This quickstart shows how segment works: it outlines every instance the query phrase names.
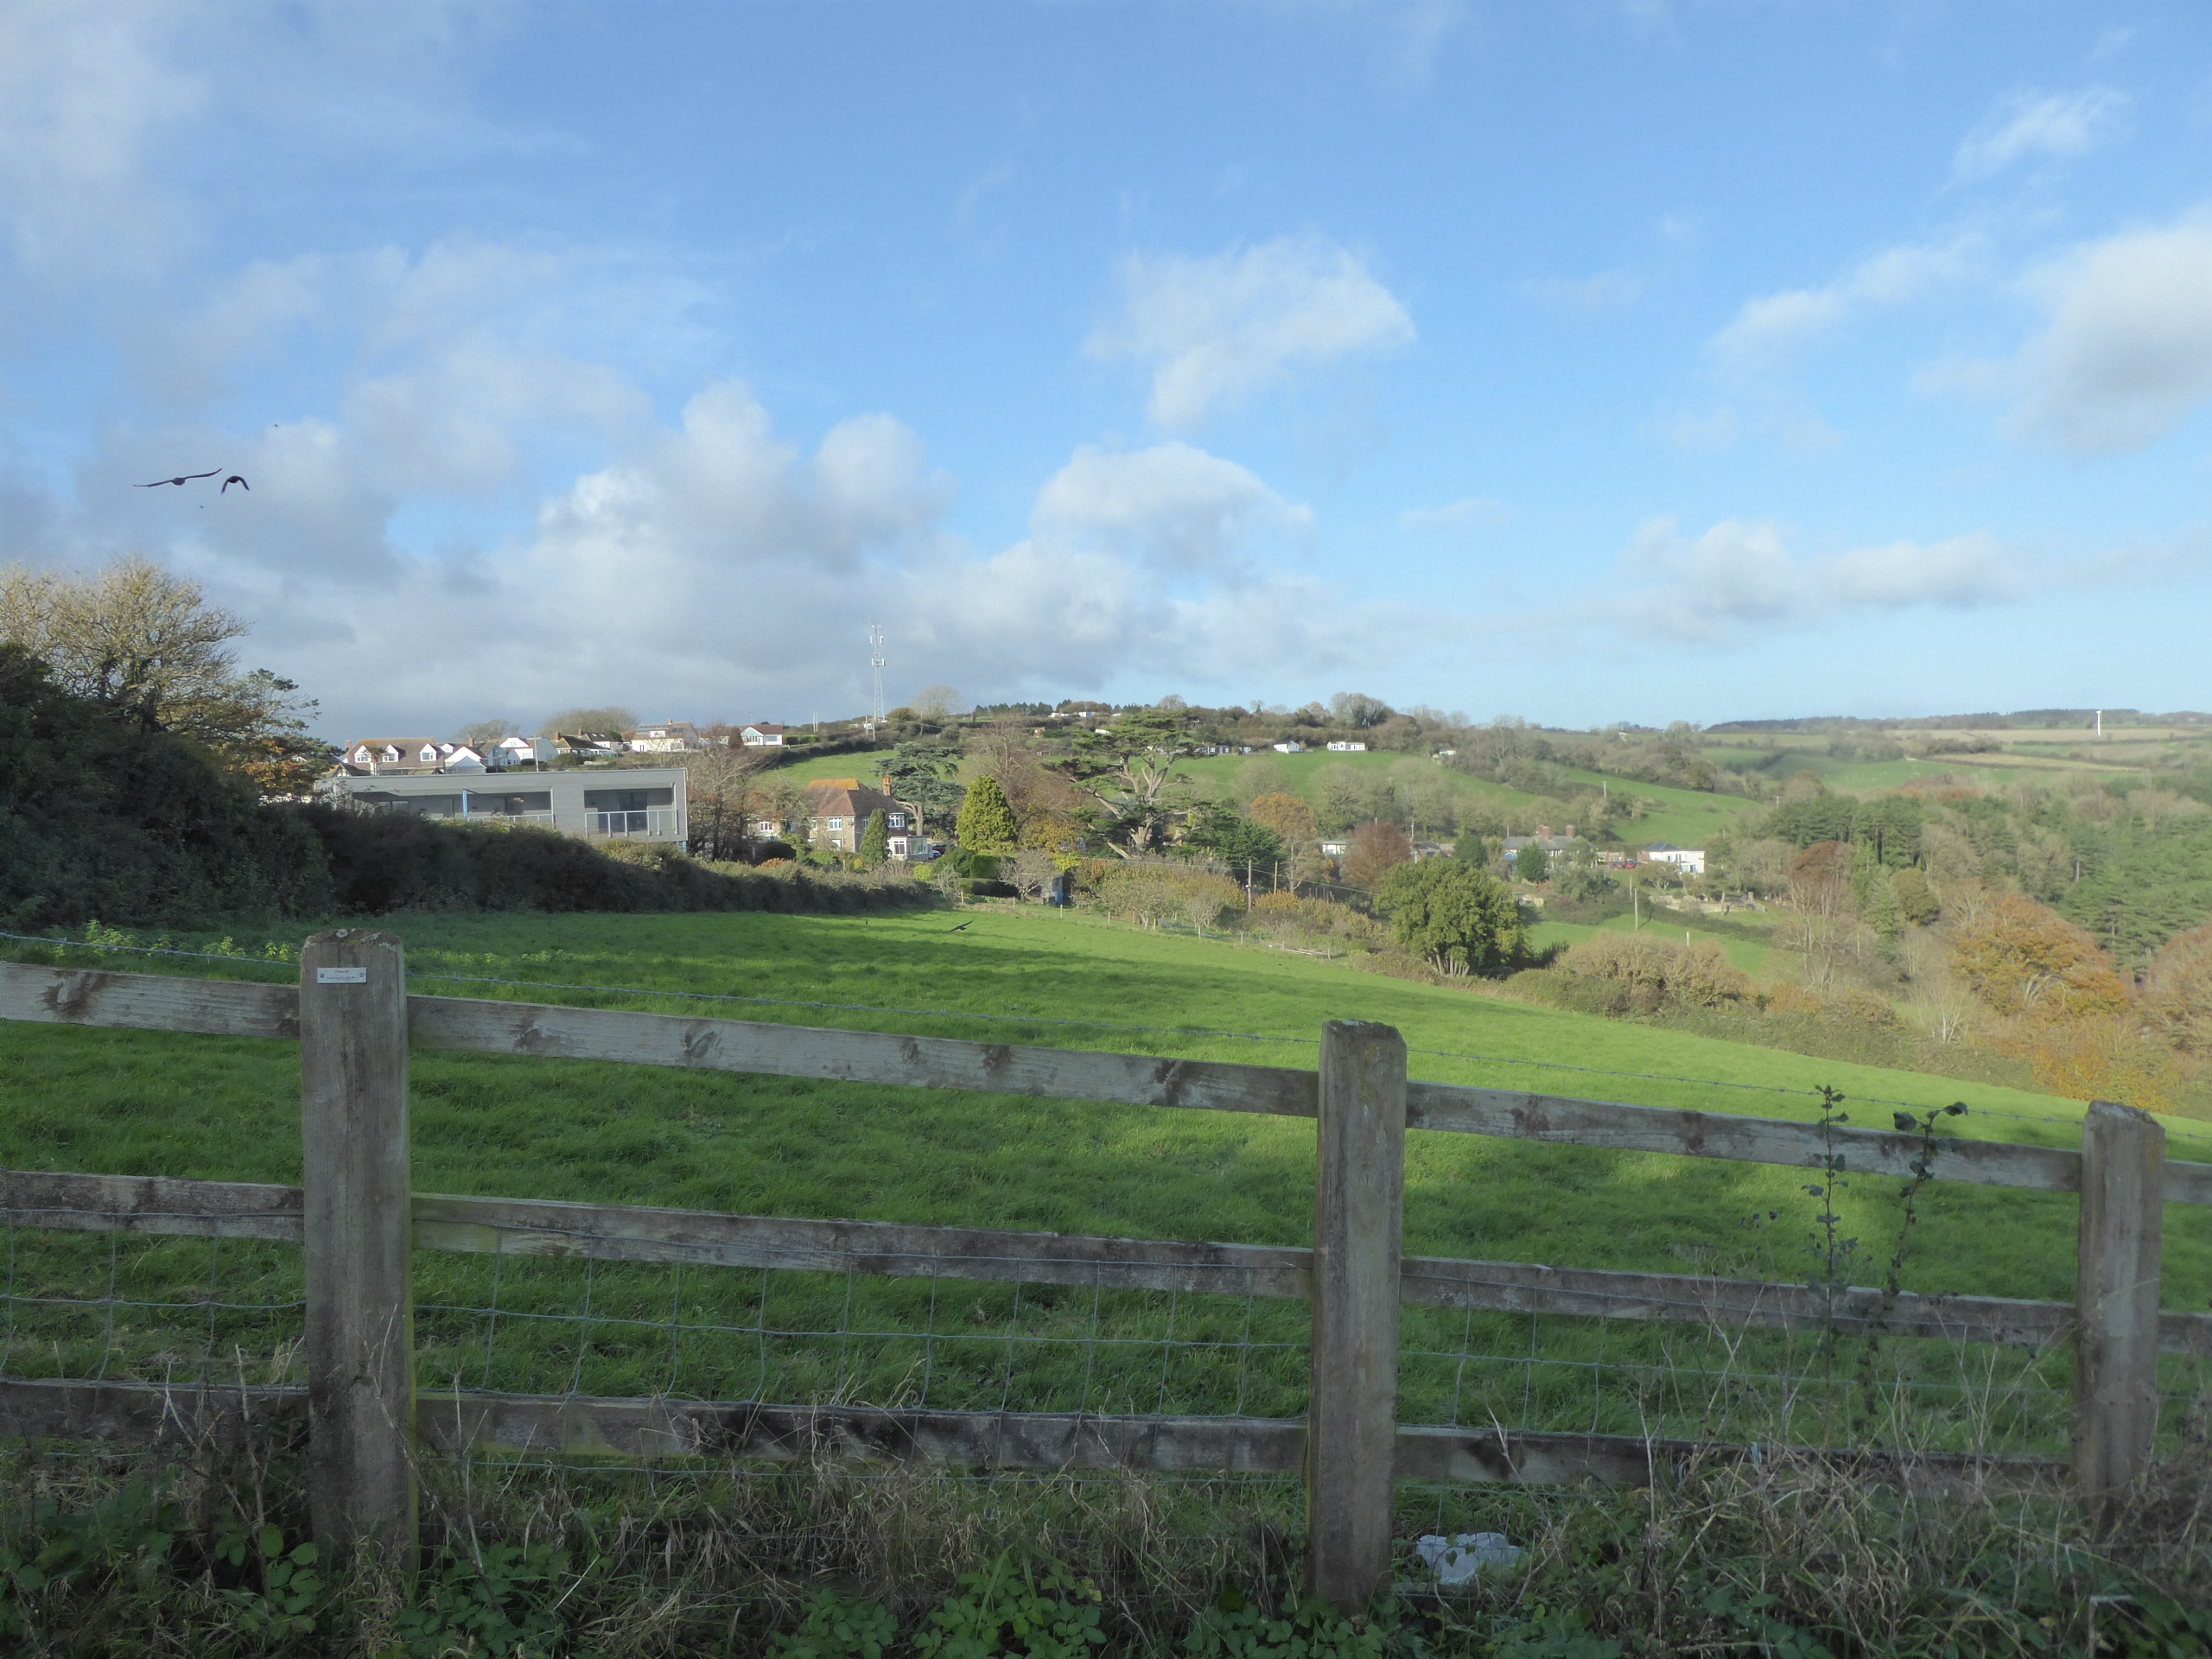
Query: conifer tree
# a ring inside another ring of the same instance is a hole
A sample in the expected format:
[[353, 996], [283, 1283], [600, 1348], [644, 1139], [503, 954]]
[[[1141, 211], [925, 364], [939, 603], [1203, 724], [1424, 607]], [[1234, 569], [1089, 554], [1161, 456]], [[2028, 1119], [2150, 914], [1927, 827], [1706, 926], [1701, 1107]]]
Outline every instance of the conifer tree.
[[888, 857], [888, 825], [886, 811], [879, 808], [868, 817], [858, 849], [858, 858], [862, 867], [872, 868], [881, 864]]
[[971, 785], [957, 817], [957, 835], [963, 850], [970, 854], [994, 855], [1008, 854], [1017, 850], [1019, 841], [1018, 827], [1011, 807], [996, 779], [986, 773]]

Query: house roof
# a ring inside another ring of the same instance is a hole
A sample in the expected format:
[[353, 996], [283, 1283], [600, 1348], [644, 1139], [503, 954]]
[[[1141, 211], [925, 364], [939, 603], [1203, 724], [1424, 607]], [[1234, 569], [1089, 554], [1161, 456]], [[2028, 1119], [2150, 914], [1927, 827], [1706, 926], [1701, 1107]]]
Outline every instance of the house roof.
[[888, 813], [904, 810], [894, 799], [879, 791], [865, 787], [855, 779], [821, 779], [804, 785], [817, 817], [843, 817], [863, 820], [878, 810]]
[[[396, 738], [368, 738], [354, 741], [347, 745], [344, 754], [349, 761], [365, 747], [369, 751], [368, 759], [372, 763], [431, 766], [442, 764], [442, 754], [451, 747], [434, 738], [416, 736]], [[395, 762], [385, 762], [383, 756], [387, 748], [397, 751], [398, 760]], [[423, 760], [423, 751], [426, 747], [431, 751], [430, 760]]]

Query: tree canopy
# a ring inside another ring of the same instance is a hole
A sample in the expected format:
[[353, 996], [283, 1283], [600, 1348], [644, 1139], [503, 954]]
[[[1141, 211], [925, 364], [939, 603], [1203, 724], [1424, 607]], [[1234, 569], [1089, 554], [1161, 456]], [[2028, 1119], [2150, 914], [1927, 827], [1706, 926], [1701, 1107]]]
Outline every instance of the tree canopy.
[[1153, 708], [1116, 714], [1109, 728], [1081, 731], [1073, 735], [1071, 752], [1052, 764], [1097, 804], [1091, 818], [1109, 845], [1122, 853], [1149, 850], [1160, 842], [1167, 810], [1163, 797], [1175, 774], [1175, 762], [1196, 751], [1185, 715], [1176, 710]]
[[54, 690], [147, 729], [170, 732], [201, 743], [264, 794], [303, 794], [337, 751], [308, 734], [306, 718], [318, 705], [298, 696], [298, 685], [263, 669], [240, 672], [228, 644], [248, 631], [243, 618], [207, 602], [199, 585], [143, 558], [130, 556], [86, 577], [12, 566], [0, 575], [0, 641], [16, 643], [43, 664]]
[[994, 855], [1014, 852], [1019, 845], [1019, 830], [1014, 814], [995, 780], [986, 773], [970, 786], [958, 816], [957, 833], [962, 849], [966, 853]]
[[1192, 813], [1186, 844], [1239, 870], [1248, 863], [1264, 870], [1281, 860], [1285, 851], [1282, 838], [1262, 823], [1239, 815], [1231, 808], [1217, 802], [1201, 803]]
[[1390, 919], [1395, 938], [1402, 948], [1421, 955], [1445, 973], [1461, 974], [1505, 966], [1525, 954], [1529, 944], [1518, 904], [1503, 882], [1458, 860], [1432, 859], [1396, 865], [1382, 878], [1376, 908]]

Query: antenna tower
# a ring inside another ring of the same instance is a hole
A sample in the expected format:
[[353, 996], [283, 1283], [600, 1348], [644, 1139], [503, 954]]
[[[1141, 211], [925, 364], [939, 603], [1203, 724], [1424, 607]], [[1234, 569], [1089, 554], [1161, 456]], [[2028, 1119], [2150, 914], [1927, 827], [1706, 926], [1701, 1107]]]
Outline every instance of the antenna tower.
[[883, 671], [887, 661], [883, 651], [885, 637], [880, 626], [871, 621], [868, 631], [874, 683], [874, 693], [870, 720], [870, 731], [880, 729], [887, 722], [883, 683]]

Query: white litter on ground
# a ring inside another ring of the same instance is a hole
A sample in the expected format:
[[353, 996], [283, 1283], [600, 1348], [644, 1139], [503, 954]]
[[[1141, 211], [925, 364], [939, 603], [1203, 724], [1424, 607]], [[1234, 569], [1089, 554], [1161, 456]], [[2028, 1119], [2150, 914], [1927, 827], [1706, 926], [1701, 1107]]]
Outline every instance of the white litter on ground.
[[1500, 1533], [1461, 1534], [1448, 1539], [1441, 1535], [1426, 1535], [1417, 1540], [1416, 1553], [1429, 1568], [1439, 1585], [1448, 1586], [1467, 1583], [1486, 1567], [1509, 1568], [1517, 1562], [1522, 1552], [1520, 1547], [1513, 1545]]

